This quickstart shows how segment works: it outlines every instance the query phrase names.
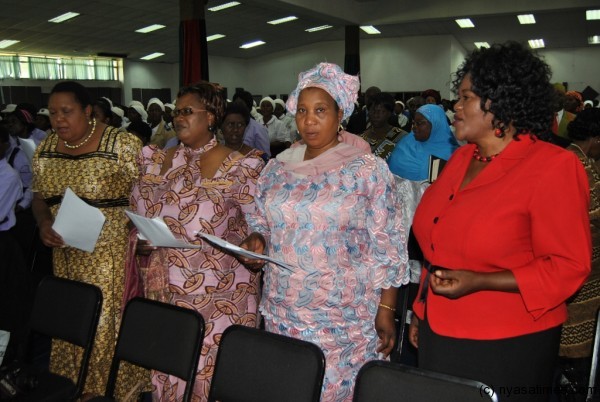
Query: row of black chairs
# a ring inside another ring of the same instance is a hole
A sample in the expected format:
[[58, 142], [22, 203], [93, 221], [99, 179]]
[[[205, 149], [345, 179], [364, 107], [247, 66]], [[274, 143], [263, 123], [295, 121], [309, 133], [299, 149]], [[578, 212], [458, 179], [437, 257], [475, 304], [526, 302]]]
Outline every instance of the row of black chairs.
[[[320, 348], [311, 343], [245, 326], [233, 325], [223, 331], [210, 390], [209, 401], [263, 402], [278, 401], [300, 402], [319, 401], [325, 368], [325, 358]], [[129, 302], [125, 309], [104, 396], [91, 399], [96, 402], [113, 401], [120, 363], [126, 361], [145, 368], [157, 370], [180, 378], [186, 382], [183, 401], [191, 401], [204, 332], [204, 321], [198, 311], [141, 298], [136, 298]], [[96, 286], [54, 277], [45, 277], [40, 284], [35, 298], [30, 327], [33, 331], [80, 346], [84, 350], [76, 383], [50, 372], [38, 373], [38, 386], [19, 400], [26, 401], [63, 401], [76, 400], [82, 393], [102, 303], [102, 293]], [[427, 371], [399, 364], [373, 360], [362, 367], [357, 377], [354, 402], [423, 401], [498, 401], [496, 395], [489, 392], [490, 388], [479, 382]], [[599, 342], [597, 338], [594, 348], [594, 356], [598, 356]]]

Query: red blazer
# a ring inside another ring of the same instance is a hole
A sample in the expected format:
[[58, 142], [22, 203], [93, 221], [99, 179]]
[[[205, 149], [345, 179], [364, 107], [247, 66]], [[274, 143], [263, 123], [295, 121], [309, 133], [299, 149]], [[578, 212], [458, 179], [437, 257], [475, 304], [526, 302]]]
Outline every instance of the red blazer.
[[[466, 269], [479, 272], [512, 271], [516, 279], [520, 293], [481, 291], [453, 300], [434, 294], [429, 288], [425, 304], [417, 298], [413, 307], [418, 317], [423, 319], [426, 309], [428, 322], [435, 333], [449, 337], [487, 340], [504, 338], [537, 332], [563, 324], [567, 315], [565, 300], [577, 291], [590, 272], [591, 258], [591, 245], [588, 210], [589, 202], [589, 189], [586, 174], [581, 163], [574, 154], [526, 135], [520, 135], [520, 141], [513, 141], [464, 189], [458, 190], [471, 159], [475, 145], [468, 144], [458, 149], [449, 160], [437, 181], [427, 189], [416, 211], [413, 228], [425, 257], [431, 264], [451, 269]], [[421, 278], [421, 289], [425, 275], [425, 269]]]

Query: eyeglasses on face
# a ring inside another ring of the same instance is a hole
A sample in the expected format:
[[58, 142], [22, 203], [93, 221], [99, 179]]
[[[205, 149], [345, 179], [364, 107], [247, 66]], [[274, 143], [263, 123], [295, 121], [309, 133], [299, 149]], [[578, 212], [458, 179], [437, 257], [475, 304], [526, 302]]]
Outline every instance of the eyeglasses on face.
[[224, 127], [229, 130], [238, 129], [240, 129], [246, 127], [246, 123], [238, 122], [229, 122], [224, 124]]
[[181, 115], [182, 116], [188, 116], [196, 112], [207, 112], [207, 110], [203, 109], [195, 109], [191, 107], [187, 107], [179, 109], [175, 109], [171, 112], [171, 116], [175, 118]]

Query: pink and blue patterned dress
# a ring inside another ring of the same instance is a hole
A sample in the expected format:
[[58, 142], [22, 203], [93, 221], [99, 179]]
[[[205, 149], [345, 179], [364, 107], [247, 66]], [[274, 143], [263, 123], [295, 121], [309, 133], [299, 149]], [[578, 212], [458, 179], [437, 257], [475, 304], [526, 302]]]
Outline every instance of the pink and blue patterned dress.
[[[385, 161], [368, 153], [344, 162], [335, 150], [348, 144], [339, 145], [307, 163], [319, 165], [319, 159], [323, 157], [328, 168], [322, 172], [308, 175], [298, 174], [279, 160], [271, 160], [259, 177], [255, 199], [258, 214], [246, 217], [251, 230], [264, 234], [268, 244], [268, 254], [295, 267], [293, 273], [271, 264], [265, 267], [263, 296], [260, 307], [265, 319], [266, 330], [312, 342], [321, 347], [326, 357], [326, 370], [322, 397], [323, 401], [348, 401], [352, 399], [355, 376], [365, 362], [379, 358], [377, 351], [378, 338], [375, 328], [375, 318], [382, 288], [397, 287], [408, 282], [406, 242], [407, 232], [401, 222], [401, 210], [396, 197], [395, 183]], [[332, 165], [331, 160], [339, 160], [337, 166]]]

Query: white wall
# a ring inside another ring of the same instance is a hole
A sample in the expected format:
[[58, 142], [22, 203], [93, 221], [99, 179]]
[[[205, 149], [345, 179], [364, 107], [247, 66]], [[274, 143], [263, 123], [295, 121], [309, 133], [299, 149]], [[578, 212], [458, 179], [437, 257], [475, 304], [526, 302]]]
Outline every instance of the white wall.
[[[429, 88], [439, 89], [445, 97], [450, 96], [449, 88], [450, 74], [463, 59], [466, 52], [452, 36], [427, 36], [425, 37], [390, 38], [362, 40], [360, 46], [362, 90], [375, 85], [386, 91], [418, 91]], [[298, 74], [323, 61], [331, 62], [343, 66], [344, 62], [344, 41], [332, 41], [291, 49], [264, 57], [249, 60], [209, 57], [210, 79], [227, 87], [230, 95], [235, 91], [235, 87], [243, 87], [254, 94], [288, 94], [296, 86]]]
[[[131, 61], [124, 59], [124, 75], [125, 79], [123, 85], [123, 102], [126, 106], [132, 99], [132, 88], [147, 88], [152, 89], [171, 88], [171, 94], [174, 99], [179, 88], [179, 64], [156, 63]], [[166, 102], [171, 100], [162, 100]]]
[[545, 59], [552, 69], [552, 82], [568, 82], [568, 90], [582, 91], [586, 86], [590, 86], [598, 92], [600, 92], [600, 72], [599, 68], [600, 56], [600, 46], [592, 47], [564, 49], [547, 50], [539, 52]]

